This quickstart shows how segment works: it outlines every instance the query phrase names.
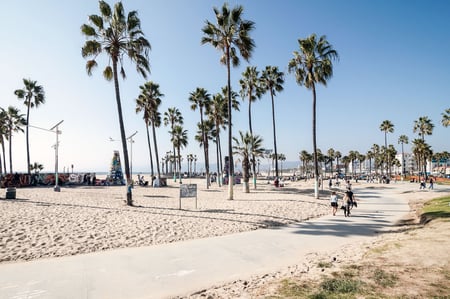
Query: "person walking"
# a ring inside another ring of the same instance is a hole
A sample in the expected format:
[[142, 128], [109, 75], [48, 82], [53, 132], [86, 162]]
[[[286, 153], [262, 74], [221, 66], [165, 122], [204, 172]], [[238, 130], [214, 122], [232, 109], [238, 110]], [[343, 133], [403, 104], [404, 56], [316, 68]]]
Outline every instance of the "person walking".
[[350, 211], [352, 208], [355, 202], [355, 198], [354, 194], [351, 190], [351, 188], [348, 188], [343, 198], [343, 206], [345, 218], [350, 216]]
[[429, 182], [429, 188], [427, 189], [432, 190], [433, 190], [434, 186], [434, 181], [432, 177], [430, 177]]
[[335, 216], [337, 211], [338, 205], [338, 197], [336, 192], [334, 190], [331, 194], [330, 199], [330, 203], [332, 208], [332, 212], [333, 216]]

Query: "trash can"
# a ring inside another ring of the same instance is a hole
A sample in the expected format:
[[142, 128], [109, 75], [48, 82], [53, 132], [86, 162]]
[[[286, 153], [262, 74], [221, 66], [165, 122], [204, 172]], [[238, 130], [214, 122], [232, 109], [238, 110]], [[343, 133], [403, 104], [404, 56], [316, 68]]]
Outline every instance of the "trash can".
[[8, 187], [6, 190], [6, 199], [16, 199], [16, 187]]

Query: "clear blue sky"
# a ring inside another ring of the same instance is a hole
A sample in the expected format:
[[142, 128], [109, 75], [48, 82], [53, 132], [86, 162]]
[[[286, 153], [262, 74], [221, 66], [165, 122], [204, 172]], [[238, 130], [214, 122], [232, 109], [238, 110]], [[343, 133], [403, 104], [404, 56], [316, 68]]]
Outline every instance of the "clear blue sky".
[[[384, 133], [378, 129], [383, 120], [390, 120], [394, 125], [394, 133], [388, 135], [388, 142], [401, 151], [397, 139], [403, 134], [414, 140], [413, 123], [421, 116], [428, 116], [435, 125], [433, 135], [425, 138], [435, 152], [450, 151], [450, 129], [441, 126], [441, 113], [450, 106], [450, 1], [351, 1], [305, 1], [301, 0], [281, 1], [256, 0], [252, 1], [229, 1], [230, 6], [244, 5], [244, 18], [255, 22], [256, 28], [252, 35], [256, 45], [250, 64], [261, 70], [267, 65], [273, 65], [286, 72], [284, 90], [275, 97], [278, 152], [285, 154], [288, 161], [298, 161], [298, 154], [302, 149], [312, 153], [312, 93], [297, 85], [292, 74], [287, 74], [287, 65], [298, 45], [297, 40], [313, 34], [324, 35], [339, 53], [341, 59], [335, 63], [334, 74], [327, 87], [319, 86], [317, 90], [317, 145], [324, 153], [331, 147], [345, 155], [352, 149], [365, 154], [373, 144], [384, 145]], [[13, 94], [14, 90], [23, 87], [22, 78], [31, 78], [43, 86], [46, 93], [46, 104], [31, 112], [30, 124], [48, 129], [61, 120], [60, 170], [74, 163], [75, 171], [108, 171], [113, 149], [121, 149], [120, 142], [109, 142], [108, 138], [120, 139], [113, 84], [104, 80], [102, 73], [106, 60], [99, 61], [100, 66], [90, 78], [85, 72], [85, 61], [81, 56], [81, 48], [85, 40], [80, 31], [80, 26], [87, 21], [87, 15], [99, 13], [97, 1], [46, 1], [4, 0], [0, 16], [0, 35], [2, 39], [0, 50], [0, 107], [14, 105], [26, 113], [26, 108]], [[226, 68], [219, 63], [220, 53], [210, 46], [200, 44], [205, 20], [215, 21], [213, 6], [222, 7], [223, 1], [154, 0], [150, 1], [124, 0], [125, 11], [138, 10], [144, 32], [153, 47], [150, 53], [151, 73], [149, 79], [160, 84], [161, 92], [165, 94], [161, 108], [162, 114], [169, 107], [176, 106], [182, 111], [189, 136], [189, 144], [182, 154], [194, 153], [202, 159], [202, 151], [194, 140], [199, 112], [190, 110], [189, 95], [197, 87], [203, 87], [213, 94], [226, 84]], [[133, 147], [133, 172], [150, 170], [143, 115], [135, 115], [135, 100], [145, 80], [136, 73], [134, 66], [126, 64], [128, 79], [119, 81], [126, 129], [129, 135], [138, 130]], [[53, 171], [55, 134], [30, 128], [31, 162], [41, 162], [47, 171]], [[262, 136], [266, 148], [273, 148], [270, 96], [266, 95], [252, 106], [254, 132]], [[13, 165], [15, 171], [24, 171], [26, 167], [26, 151], [25, 134], [15, 134], [13, 138]], [[235, 132], [248, 129], [247, 102], [243, 102], [240, 113], [233, 113]], [[157, 132], [160, 156], [171, 148], [168, 127], [160, 127]], [[247, 63], [243, 59], [239, 68], [232, 69], [231, 79], [235, 90], [239, 90], [238, 82]], [[221, 138], [226, 145], [226, 133]]]

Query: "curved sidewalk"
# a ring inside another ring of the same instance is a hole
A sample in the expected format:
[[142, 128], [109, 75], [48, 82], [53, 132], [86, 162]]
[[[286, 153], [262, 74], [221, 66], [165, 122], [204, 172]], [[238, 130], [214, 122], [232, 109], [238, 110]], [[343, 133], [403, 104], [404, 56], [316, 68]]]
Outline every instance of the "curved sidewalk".
[[396, 198], [394, 194], [403, 188], [410, 190], [411, 186], [400, 184], [394, 187], [372, 189], [356, 188], [355, 193], [360, 202], [358, 208], [352, 210], [352, 217], [344, 218], [342, 211], [336, 216], [328, 216], [284, 227], [258, 230], [225, 236], [187, 241], [148, 247], [122, 249], [74, 256], [0, 265], [0, 298], [16, 299], [29, 298], [74, 298], [170, 298], [171, 296], [184, 295], [219, 284], [258, 274], [274, 272], [286, 266], [294, 264], [304, 255], [311, 252], [323, 252], [337, 249], [345, 244], [362, 240], [369, 237], [391, 225], [409, 210], [407, 201]]

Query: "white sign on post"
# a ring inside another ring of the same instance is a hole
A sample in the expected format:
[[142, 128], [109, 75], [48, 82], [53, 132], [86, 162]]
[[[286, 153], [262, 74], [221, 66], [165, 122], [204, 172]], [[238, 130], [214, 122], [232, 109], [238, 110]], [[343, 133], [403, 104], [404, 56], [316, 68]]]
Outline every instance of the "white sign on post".
[[195, 207], [197, 210], [197, 184], [181, 184], [180, 187], [179, 205], [179, 209], [181, 209], [181, 198], [194, 197], [195, 197]]

